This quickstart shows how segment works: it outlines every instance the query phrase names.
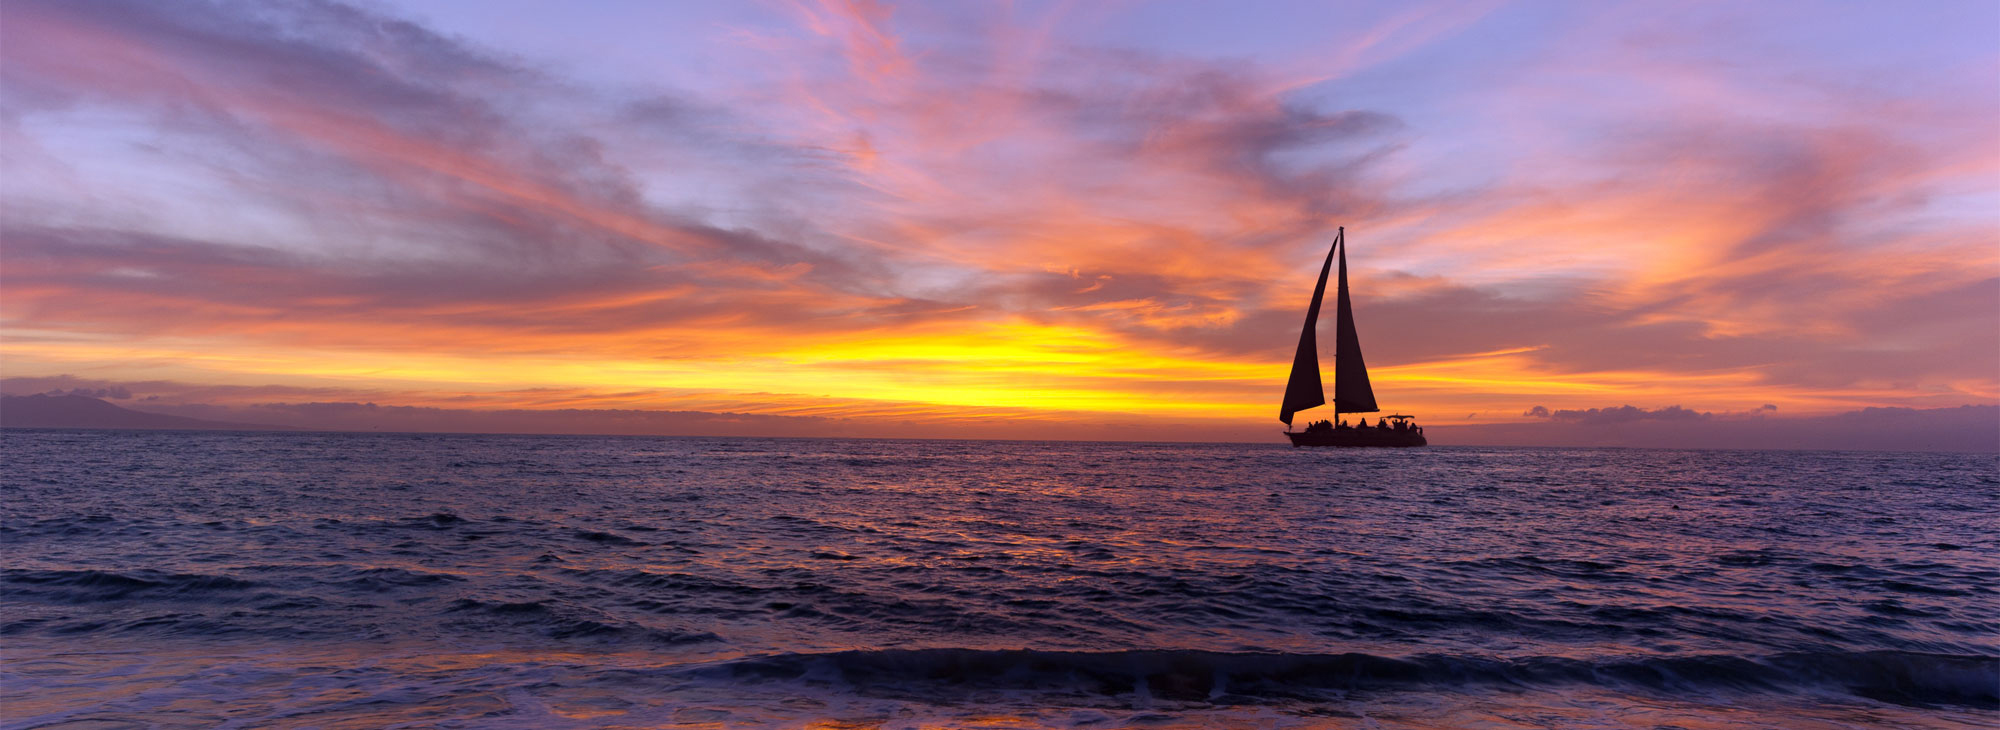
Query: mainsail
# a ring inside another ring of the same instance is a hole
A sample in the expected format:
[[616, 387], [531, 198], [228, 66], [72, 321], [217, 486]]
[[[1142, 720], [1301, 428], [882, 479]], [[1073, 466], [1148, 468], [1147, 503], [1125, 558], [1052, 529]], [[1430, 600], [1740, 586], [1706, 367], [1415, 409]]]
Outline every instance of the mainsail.
[[1379, 411], [1370, 383], [1361, 351], [1350, 304], [1343, 230], [1339, 244], [1339, 270], [1337, 296], [1337, 314], [1335, 396], [1335, 413], [1370, 413]]
[[1337, 254], [1340, 262], [1337, 295], [1336, 329], [1335, 413], [1366, 413], [1379, 411], [1368, 378], [1353, 319], [1347, 283], [1343, 227], [1338, 234], [1320, 274], [1307, 314], [1282, 404], [1279, 420], [1290, 426], [1294, 413], [1326, 404], [1319, 370], [1315, 329], [1329, 274]]
[[1325, 401], [1318, 364], [1315, 329], [1330, 269], [1344, 233], [1344, 229], [1329, 252], [1320, 274], [1309, 307], [1281, 407], [1280, 420], [1290, 426], [1295, 412], [1323, 405]]

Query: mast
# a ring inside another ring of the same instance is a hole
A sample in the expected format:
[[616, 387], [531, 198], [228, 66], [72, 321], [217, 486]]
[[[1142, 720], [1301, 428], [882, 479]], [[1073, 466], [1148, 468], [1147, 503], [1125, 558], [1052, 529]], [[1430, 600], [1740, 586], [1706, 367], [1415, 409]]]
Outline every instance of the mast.
[[[1351, 309], [1344, 245], [1344, 227], [1335, 246], [1339, 253], [1339, 269], [1337, 295], [1337, 309], [1336, 358], [1334, 398], [1336, 414], [1379, 412], [1362, 355]], [[1324, 272], [1322, 278], [1322, 290], [1324, 283]]]
[[[1339, 250], [1344, 233], [1342, 228], [1322, 267], [1306, 316], [1288, 383], [1281, 406], [1280, 420], [1289, 427], [1295, 412], [1323, 405], [1325, 401], [1318, 363], [1315, 328], [1328, 278], [1335, 254]], [[1344, 262], [1343, 258], [1342, 296], [1340, 301], [1344, 303]]]

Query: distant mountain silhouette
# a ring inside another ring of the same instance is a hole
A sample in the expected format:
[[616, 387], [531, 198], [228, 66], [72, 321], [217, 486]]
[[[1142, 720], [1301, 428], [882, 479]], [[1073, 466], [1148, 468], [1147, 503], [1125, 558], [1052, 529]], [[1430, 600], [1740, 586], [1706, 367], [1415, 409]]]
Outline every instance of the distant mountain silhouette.
[[123, 408], [99, 399], [78, 395], [56, 395], [39, 394], [24, 396], [0, 395], [0, 428], [149, 429], [216, 430], [293, 430], [288, 427], [211, 421], [185, 417], [142, 412]]

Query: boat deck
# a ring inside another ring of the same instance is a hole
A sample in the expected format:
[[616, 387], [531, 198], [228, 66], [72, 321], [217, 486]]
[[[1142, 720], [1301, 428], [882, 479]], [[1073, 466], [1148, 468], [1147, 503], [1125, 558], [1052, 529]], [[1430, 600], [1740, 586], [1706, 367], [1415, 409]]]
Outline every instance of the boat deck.
[[1290, 431], [1285, 432], [1294, 447], [1416, 447], [1428, 445], [1421, 429], [1400, 430], [1372, 428], [1341, 428], [1326, 430]]

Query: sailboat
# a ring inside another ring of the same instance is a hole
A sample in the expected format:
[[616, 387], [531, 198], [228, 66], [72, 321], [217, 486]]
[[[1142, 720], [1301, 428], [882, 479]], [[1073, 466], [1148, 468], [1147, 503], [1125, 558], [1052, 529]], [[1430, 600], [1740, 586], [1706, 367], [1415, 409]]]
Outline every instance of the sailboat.
[[1414, 424], [1412, 416], [1396, 414], [1382, 416], [1372, 427], [1363, 416], [1354, 427], [1331, 421], [1318, 421], [1299, 431], [1291, 430], [1294, 413], [1327, 404], [1319, 370], [1316, 326], [1329, 274], [1337, 256], [1339, 263], [1336, 302], [1336, 335], [1334, 396], [1334, 416], [1350, 413], [1363, 414], [1379, 412], [1361, 352], [1350, 303], [1344, 242], [1344, 226], [1340, 229], [1320, 273], [1306, 317], [1280, 411], [1280, 420], [1287, 425], [1286, 434], [1295, 447], [1314, 446], [1354, 447], [1413, 447], [1427, 445], [1422, 428]]

